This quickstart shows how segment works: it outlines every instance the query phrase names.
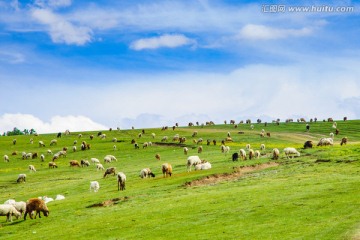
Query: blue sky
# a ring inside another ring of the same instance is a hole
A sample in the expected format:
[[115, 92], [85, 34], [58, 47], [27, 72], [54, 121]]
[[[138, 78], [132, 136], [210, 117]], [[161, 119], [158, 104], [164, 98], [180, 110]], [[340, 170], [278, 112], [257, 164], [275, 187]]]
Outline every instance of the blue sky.
[[[16, 128], [36, 128], [39, 132], [76, 131], [102, 129], [110, 127], [129, 128], [133, 126], [137, 128], [171, 126], [176, 122], [183, 126], [192, 121], [204, 122], [211, 120], [217, 123], [232, 119], [239, 121], [248, 118], [269, 121], [278, 118], [341, 118], [345, 116], [351, 119], [360, 119], [360, 51], [359, 4], [354, 1], [297, 1], [297, 7], [332, 7], [334, 11], [290, 12], [293, 1], [220, 1], [215, 0], [181, 1], [109, 1], [39, 0], [30, 1], [0, 0], [0, 84], [2, 91], [0, 98], [0, 132]], [[263, 12], [271, 7], [285, 6], [283, 12]]]

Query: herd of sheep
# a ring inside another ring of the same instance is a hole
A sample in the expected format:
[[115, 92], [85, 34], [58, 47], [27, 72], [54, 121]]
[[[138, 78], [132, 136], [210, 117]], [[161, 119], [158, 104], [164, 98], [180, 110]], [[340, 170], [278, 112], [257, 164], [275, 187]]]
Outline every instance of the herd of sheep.
[[[41, 211], [46, 216], [50, 215], [46, 204], [47, 202], [40, 198], [33, 198], [25, 202], [16, 202], [13, 200], [7, 200], [4, 204], [0, 204], [0, 216], [6, 216], [8, 221], [12, 222], [12, 216], [19, 218], [23, 213], [25, 221], [28, 213], [31, 218], [39, 216]], [[90, 158], [90, 161], [83, 159], [79, 162], [78, 160], [69, 160], [69, 167], [89, 167], [91, 163], [95, 165], [97, 171], [104, 171], [103, 179], [110, 175], [116, 176], [118, 188], [119, 192], [125, 190], [126, 182], [126, 175], [122, 172], [116, 172], [116, 167], [105, 168], [98, 158]], [[239, 151], [232, 153], [232, 161], [244, 160], [259, 159], [265, 151], [265, 144], [261, 144], [259, 150], [253, 150], [249, 144], [246, 144], [245, 149], [241, 148]], [[187, 157], [186, 163], [188, 173], [193, 168], [196, 170], [207, 170], [212, 168], [212, 164], [196, 155]], [[57, 168], [56, 160], [62, 157], [66, 157], [69, 150], [65, 147], [54, 155], [50, 149], [45, 153], [52, 156], [52, 161], [48, 163], [49, 168]], [[286, 147], [283, 151], [286, 158], [288, 159], [296, 157], [300, 157], [300, 152], [296, 149], [292, 147]], [[225, 144], [233, 141], [229, 131], [221, 145], [221, 153], [226, 154], [230, 152], [230, 147]], [[330, 138], [320, 138], [317, 146], [332, 146], [334, 143], [334, 134], [330, 132]], [[164, 177], [172, 176], [172, 165], [168, 163], [164, 163], [161, 167], [162, 171]], [[150, 168], [144, 168], [139, 172], [139, 177], [144, 178], [156, 177]], [[98, 192], [100, 188], [99, 181], [90, 181], [90, 191]], [[103, 159], [104, 164], [108, 164], [118, 160], [114, 155], [108, 154]], [[38, 157], [38, 153], [30, 153], [22, 152], [22, 159], [33, 159]], [[271, 159], [278, 160], [280, 156], [280, 151], [277, 147], [271, 150]], [[199, 138], [192, 141], [198, 145], [197, 150], [199, 154], [203, 151], [202, 145], [203, 139]], [[185, 142], [186, 138], [175, 134], [172, 140], [181, 143]], [[22, 173], [18, 175], [17, 182], [26, 182], [26, 174]], [[83, 141], [81, 145], [81, 150], [89, 150], [91, 145]], [[303, 144], [305, 149], [314, 147], [312, 141], [307, 141]], [[35, 165], [28, 165], [29, 172], [36, 172]], [[49, 146], [56, 146], [58, 143], [57, 139], [52, 139]], [[271, 136], [262, 129], [260, 133], [260, 137]], [[143, 142], [143, 149], [153, 145], [151, 142]], [[99, 132], [98, 137], [101, 139], [106, 139], [106, 134]], [[134, 145], [135, 149], [139, 148], [135, 138], [130, 142]], [[189, 149], [185, 145], [182, 152], [187, 156]], [[5, 162], [10, 162], [10, 157], [5, 154], [3, 158]], [[168, 142], [168, 136], [163, 136], [160, 142]], [[342, 138], [340, 145], [347, 144], [347, 138]], [[44, 141], [39, 141], [39, 147], [42, 148], [46, 146]], [[207, 139], [207, 145], [213, 144], [216, 145], [216, 140], [211, 141]], [[75, 140], [72, 149], [75, 153], [77, 140]], [[42, 162], [45, 160], [45, 155], [41, 153], [40, 158]], [[198, 137], [198, 131], [194, 131], [192, 137]], [[155, 157], [158, 161], [161, 159], [160, 155], [156, 153]], [[142, 137], [144, 133], [144, 129], [143, 132], [138, 134], [138, 138]], [[157, 136], [154, 132], [151, 135], [153, 139]], [[113, 138], [111, 142], [117, 142], [117, 138]], [[14, 146], [18, 142], [14, 138], [13, 142]], [[332, 126], [338, 131], [336, 124]], [[61, 132], [56, 136], [61, 138]], [[253, 124], [249, 128], [254, 129]], [[90, 139], [95, 138], [91, 134]], [[33, 143], [33, 139], [30, 139], [30, 143]], [[116, 150], [116, 144], [112, 147]], [[79, 133], [78, 138], [83, 136]]]

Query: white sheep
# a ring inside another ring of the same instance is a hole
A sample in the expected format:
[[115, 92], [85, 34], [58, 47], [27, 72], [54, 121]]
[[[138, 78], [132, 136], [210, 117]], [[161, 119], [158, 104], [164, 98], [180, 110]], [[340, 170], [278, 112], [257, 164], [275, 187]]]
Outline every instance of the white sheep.
[[221, 145], [221, 152], [225, 154], [226, 154], [230, 151], [230, 147], [229, 146]]
[[4, 162], [9, 162], [9, 156], [8, 155], [4, 155]]
[[253, 130], [254, 129], [254, 125], [250, 125], [250, 129]]
[[117, 161], [117, 158], [113, 155], [106, 155], [105, 158], [110, 158], [112, 162], [113, 161]]
[[50, 146], [57, 145], [57, 139], [52, 139], [50, 143]]
[[82, 136], [82, 134], [78, 134], [78, 138], [81, 138]]
[[52, 150], [48, 149], [47, 152], [47, 154], [53, 155]]
[[18, 177], [17, 181], [18, 183], [21, 182], [26, 182], [26, 174], [19, 174]]
[[117, 174], [118, 186], [118, 190], [125, 190], [126, 176], [123, 172], [118, 172]]
[[73, 145], [76, 145], [77, 144], [77, 140], [74, 140]]
[[155, 133], [151, 133], [152, 138], [154, 139], [156, 136], [156, 134]]
[[332, 126], [332, 128], [336, 129], [337, 127], [337, 123], [335, 121]]
[[186, 147], [184, 147], [183, 150], [184, 154], [187, 155], [189, 149]]
[[249, 158], [250, 160], [254, 158], [255, 157], [255, 153], [253, 149], [249, 149], [249, 154], [248, 152]]
[[246, 149], [248, 152], [251, 148], [251, 145], [250, 144], [246, 144], [245, 150]]
[[40, 157], [41, 161], [44, 161], [45, 159], [45, 158], [44, 154], [41, 154]]
[[329, 134], [330, 138], [334, 139], [334, 133], [332, 132]]
[[24, 213], [25, 213], [26, 209], [26, 202], [22, 201], [18, 201], [20, 202], [16, 202], [12, 203], [12, 204], [21, 215]]
[[291, 147], [288, 147], [284, 149], [284, 152], [287, 158], [289, 159], [291, 155], [293, 159], [295, 155], [298, 157], [300, 156], [300, 154], [295, 148]]
[[36, 172], [36, 167], [35, 169], [34, 165], [29, 165], [28, 168], [30, 172]]
[[155, 173], [154, 175], [151, 170], [149, 169], [151, 168], [145, 168], [141, 170], [139, 175], [141, 178], [145, 178], [150, 177], [148, 178], [152, 177], [155, 177]]
[[43, 141], [39, 141], [38, 144], [39, 142], [39, 147], [45, 147], [45, 145]]
[[253, 153], [255, 154], [255, 158], [259, 159], [261, 155], [260, 151], [258, 150], [257, 150]]
[[21, 215], [20, 212], [18, 212], [14, 206], [9, 204], [0, 204], [0, 216], [7, 216], [7, 220], [5, 221], [12, 222], [12, 216], [15, 215], [18, 219]]
[[111, 161], [111, 157], [107, 156], [105, 156], [104, 159], [104, 163], [111, 163], [112, 159]]
[[211, 164], [210, 162], [207, 162], [203, 163], [195, 165], [195, 170], [206, 170], [211, 169]]
[[161, 142], [167, 142], [168, 140], [168, 136], [164, 136], [161, 140]]
[[77, 151], [77, 147], [75, 146], [72, 147], [73, 152], [76, 152]]
[[321, 138], [318, 144], [316, 145], [319, 146], [324, 146], [331, 145], [332, 147], [333, 143], [333, 139], [331, 138]]
[[246, 160], [246, 151], [244, 149], [240, 149], [239, 151], [239, 155], [242, 160]]
[[25, 158], [26, 159], [31, 159], [32, 157], [32, 153], [26, 153]]
[[91, 161], [94, 163], [100, 163], [99, 159], [95, 158], [91, 158]]
[[113, 142], [117, 142], [117, 138], [114, 137], [112, 140]]
[[113, 145], [113, 150], [116, 151], [117, 147], [116, 145]]
[[106, 138], [106, 134], [101, 134], [100, 137], [100, 139], [105, 139]]
[[59, 195], [56, 195], [55, 201], [62, 200], [66, 199], [65, 198], [63, 195], [57, 194]]
[[97, 163], [96, 166], [97, 171], [101, 170], [105, 170], [105, 169], [101, 163]]
[[191, 170], [191, 166], [194, 166], [195, 168], [196, 165], [201, 163], [201, 158], [200, 160], [199, 156], [189, 156], [187, 160], [187, 171], [190, 172]]
[[17, 202], [13, 199], [9, 199], [5, 201], [4, 204], [9, 204], [13, 205]]
[[276, 160], [279, 158], [280, 154], [280, 153], [279, 149], [275, 148], [272, 150], [273, 159]]
[[261, 144], [260, 146], [260, 150], [263, 151], [265, 151], [265, 144]]
[[148, 142], [144, 142], [143, 145], [143, 149], [148, 147]]
[[92, 191], [97, 192], [98, 192], [98, 191], [100, 187], [99, 182], [97, 181], [90, 181], [90, 193]]

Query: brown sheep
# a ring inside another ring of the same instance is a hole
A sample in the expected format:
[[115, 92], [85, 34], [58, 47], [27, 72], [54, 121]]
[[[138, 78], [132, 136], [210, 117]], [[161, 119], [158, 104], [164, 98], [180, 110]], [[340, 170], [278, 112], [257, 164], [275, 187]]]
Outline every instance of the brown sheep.
[[38, 153], [33, 153], [32, 155], [32, 159], [38, 158]]
[[202, 153], [203, 149], [202, 145], [201, 147], [200, 145], [198, 148], [198, 153]]
[[51, 168], [57, 168], [58, 167], [56, 163], [54, 162], [50, 162], [48, 164], [50, 169]]
[[33, 219], [31, 213], [34, 211], [36, 211], [35, 218], [36, 220], [36, 215], [40, 215], [39, 216], [40, 219], [41, 217], [40, 213], [43, 212], [44, 216], [46, 216], [46, 218], [49, 214], [49, 211], [44, 200], [36, 198], [31, 198], [33, 199], [29, 199], [26, 204], [26, 210], [24, 216], [24, 220], [26, 220], [26, 217], [29, 212], [29, 215], [32, 220]]
[[347, 137], [343, 137], [345, 138], [342, 138], [340, 145], [342, 146], [344, 143], [346, 146], [347, 141]]
[[107, 175], [111, 174], [115, 175], [116, 168], [114, 167], [109, 167], [111, 168], [107, 168], [105, 172], [103, 177], [105, 178]]
[[171, 164], [165, 163], [162, 165], [162, 170], [164, 177], [167, 177], [169, 175], [171, 178], [172, 172], [172, 168]]
[[78, 161], [76, 160], [72, 160], [68, 163], [70, 163], [70, 167], [72, 167], [76, 166], [80, 167], [80, 165]]
[[271, 135], [268, 131], [266, 134], [269, 138]]
[[313, 145], [312, 141], [306, 141], [304, 144], [304, 149], [311, 148], [313, 147]]
[[155, 157], [157, 160], [161, 160], [161, 158], [160, 154], [156, 154]]

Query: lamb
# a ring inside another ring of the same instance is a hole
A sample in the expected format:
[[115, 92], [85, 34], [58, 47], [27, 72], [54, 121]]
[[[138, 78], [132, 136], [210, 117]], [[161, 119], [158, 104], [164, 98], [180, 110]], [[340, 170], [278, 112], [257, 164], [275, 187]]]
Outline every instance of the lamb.
[[275, 160], [277, 160], [278, 159], [280, 155], [280, 151], [276, 148], [275, 147], [272, 151], [273, 157], [271, 157]]
[[21, 215], [21, 213], [17, 211], [15, 207], [13, 205], [9, 204], [0, 204], [0, 216], [7, 216], [7, 222], [12, 222], [12, 216], [15, 215], [18, 219]]
[[36, 170], [34, 166], [33, 165], [29, 165], [28, 168], [30, 171], [31, 172], [36, 172]]
[[100, 187], [99, 183], [97, 182], [99, 181], [90, 181], [90, 193], [91, 191], [98, 192], [98, 191]]
[[107, 168], [105, 172], [103, 177], [105, 178], [107, 175], [111, 174], [115, 175], [116, 168], [114, 167], [109, 167], [111, 168]]
[[45, 147], [45, 145], [43, 141], [39, 141], [39, 147]]
[[324, 146], [331, 145], [332, 147], [333, 143], [333, 139], [331, 138], [321, 138], [318, 144], [316, 145], [319, 146]]
[[246, 160], [246, 151], [244, 149], [240, 149], [239, 152], [240, 157], [242, 160]]
[[102, 164], [101, 163], [97, 163], [96, 166], [97, 171], [100, 170], [105, 170]]
[[304, 149], [311, 148], [313, 147], [313, 142], [309, 140], [310, 141], [306, 141], [304, 144]]
[[150, 170], [150, 168], [145, 168], [141, 170], [139, 175], [141, 178], [145, 178], [150, 177], [148, 178], [152, 177], [155, 177], [155, 174], [151, 172], [153, 171]]
[[347, 139], [348, 141], [347, 137], [343, 137], [345, 138], [342, 138], [340, 145], [342, 146], [344, 143], [346, 146], [347, 142]]
[[293, 159], [295, 154], [297, 157], [300, 157], [300, 153], [294, 148], [290, 147], [288, 147], [284, 149], [284, 152], [287, 158], [289, 159], [291, 155]]
[[41, 218], [41, 213], [42, 211], [45, 217], [46, 215], [46, 218], [49, 214], [49, 211], [44, 200], [36, 198], [31, 198], [33, 199], [29, 199], [26, 204], [26, 210], [24, 216], [24, 220], [26, 220], [26, 217], [29, 212], [29, 214], [30, 218], [32, 219], [32, 214], [30, 214], [34, 211], [36, 211], [35, 218], [36, 220], [36, 215], [39, 215], [39, 218]]
[[8, 155], [4, 155], [4, 162], [9, 162], [9, 156]]
[[166, 177], [169, 175], [171, 178], [172, 173], [172, 168], [171, 164], [167, 163], [163, 163], [165, 164], [162, 164], [162, 172], [165, 178]]
[[91, 161], [94, 163], [100, 163], [99, 159], [95, 158], [91, 158]]
[[117, 176], [118, 182], [118, 191], [122, 190], [121, 191], [125, 190], [126, 176], [123, 172], [118, 172]]
[[19, 174], [18, 176], [17, 183], [22, 182], [26, 182], [26, 174]]
[[72, 167], [76, 167], [74, 166], [80, 167], [80, 165], [78, 161], [76, 160], [72, 160], [69, 162], [71, 168]]
[[196, 167], [194, 166], [201, 163], [201, 162], [200, 158], [197, 156], [190, 156], [189, 158], [188, 156], [187, 163], [187, 171], [190, 172], [191, 170], [191, 166], [192, 166]]
[[58, 168], [57, 164], [54, 162], [49, 162], [48, 164], [49, 168]]

